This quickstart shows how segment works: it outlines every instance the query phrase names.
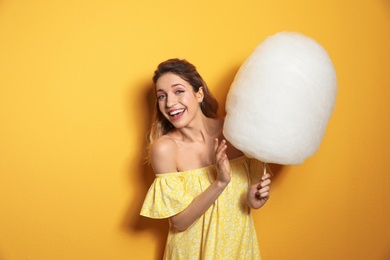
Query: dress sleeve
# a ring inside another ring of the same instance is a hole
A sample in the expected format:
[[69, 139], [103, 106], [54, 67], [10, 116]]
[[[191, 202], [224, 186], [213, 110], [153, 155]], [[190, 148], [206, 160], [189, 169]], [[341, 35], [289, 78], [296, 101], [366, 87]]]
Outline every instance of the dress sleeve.
[[264, 165], [261, 161], [252, 158], [250, 161], [249, 167], [250, 177], [251, 183], [255, 183], [260, 181], [264, 170]]
[[192, 193], [186, 191], [186, 180], [185, 176], [166, 176], [157, 176], [150, 188], [147, 194], [140, 212], [141, 215], [146, 217], [160, 219], [169, 217], [177, 214], [184, 210], [189, 204], [193, 201], [194, 197]]

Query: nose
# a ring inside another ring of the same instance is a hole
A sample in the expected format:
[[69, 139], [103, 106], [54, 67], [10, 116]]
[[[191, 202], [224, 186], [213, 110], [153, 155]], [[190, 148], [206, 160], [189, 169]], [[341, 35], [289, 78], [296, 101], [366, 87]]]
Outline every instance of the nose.
[[173, 107], [177, 102], [177, 101], [174, 95], [172, 95], [168, 94], [166, 98], [166, 106], [169, 107]]

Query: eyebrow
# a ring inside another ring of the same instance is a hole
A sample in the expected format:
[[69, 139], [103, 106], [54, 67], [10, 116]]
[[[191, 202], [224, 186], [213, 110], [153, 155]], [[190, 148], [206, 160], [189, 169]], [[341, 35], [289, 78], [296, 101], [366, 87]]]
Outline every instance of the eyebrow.
[[[179, 83], [174, 83], [176, 84], [171, 85], [171, 88], [178, 86], [182, 86], [182, 87], [186, 88], [183, 84]], [[161, 89], [158, 89], [155, 91], [159, 92], [160, 91], [165, 91]]]

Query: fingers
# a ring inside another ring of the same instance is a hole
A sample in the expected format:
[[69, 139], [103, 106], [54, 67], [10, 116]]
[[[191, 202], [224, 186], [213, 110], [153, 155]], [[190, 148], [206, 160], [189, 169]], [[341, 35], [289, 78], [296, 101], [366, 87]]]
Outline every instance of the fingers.
[[262, 176], [262, 180], [270, 179], [271, 175], [268, 173], [267, 173]]
[[269, 188], [268, 186], [266, 187], [261, 189], [256, 192], [255, 195], [257, 199], [263, 199], [267, 200], [269, 197]]
[[266, 174], [262, 176], [262, 181], [260, 181], [259, 185], [258, 183], [256, 195], [259, 198], [268, 198], [269, 196], [269, 192], [270, 188], [269, 186], [271, 182], [270, 178], [270, 174], [266, 173]]
[[259, 190], [258, 190], [256, 194], [258, 194], [262, 197], [265, 197], [269, 195], [269, 186], [267, 186], [263, 188]]
[[270, 178], [270, 174], [266, 173], [266, 174], [262, 176], [262, 180], [259, 183], [257, 187], [258, 190], [264, 187], [269, 186], [271, 182]]
[[223, 160], [227, 158], [226, 151], [227, 147], [226, 142], [225, 140], [222, 140], [220, 144], [218, 138], [216, 138], [215, 141], [214, 148], [215, 152], [216, 160], [220, 159], [224, 159]]
[[229, 183], [231, 179], [230, 172], [230, 167], [228, 159], [226, 152], [227, 148], [226, 142], [227, 141], [223, 140], [219, 143], [219, 141], [216, 137], [214, 146], [215, 154], [215, 164], [217, 172], [217, 178], [225, 183]]

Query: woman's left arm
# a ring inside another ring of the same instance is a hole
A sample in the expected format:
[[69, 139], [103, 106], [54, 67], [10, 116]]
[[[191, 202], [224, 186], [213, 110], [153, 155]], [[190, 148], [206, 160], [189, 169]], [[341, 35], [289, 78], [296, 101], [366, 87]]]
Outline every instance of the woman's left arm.
[[248, 206], [254, 209], [258, 209], [261, 207], [268, 201], [269, 197], [269, 186], [271, 182], [270, 178], [270, 174], [266, 173], [267, 174], [263, 175], [260, 181], [251, 185], [250, 185], [247, 196], [247, 202]]

